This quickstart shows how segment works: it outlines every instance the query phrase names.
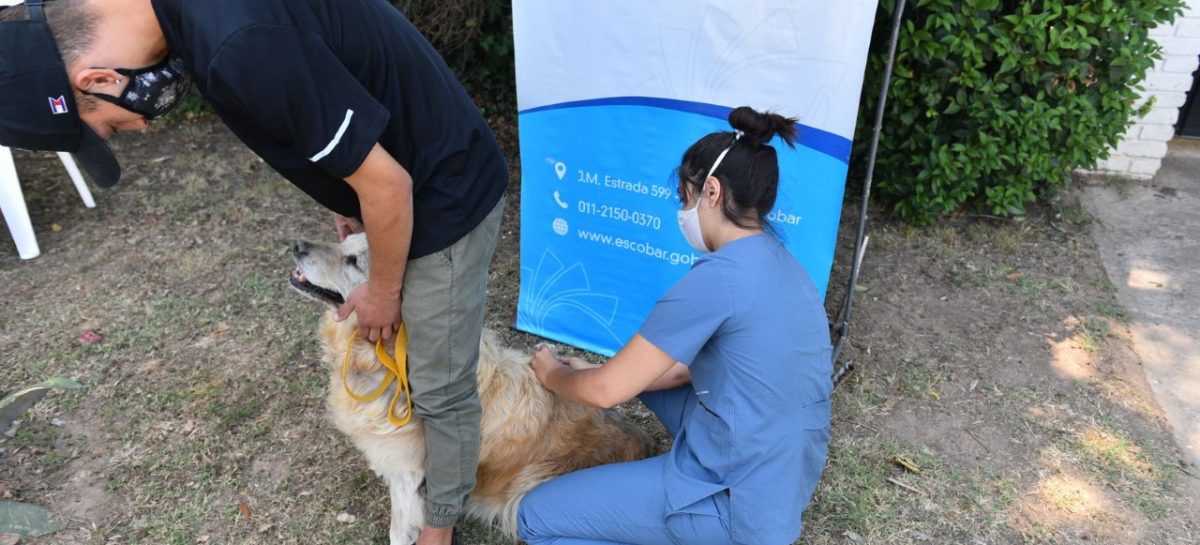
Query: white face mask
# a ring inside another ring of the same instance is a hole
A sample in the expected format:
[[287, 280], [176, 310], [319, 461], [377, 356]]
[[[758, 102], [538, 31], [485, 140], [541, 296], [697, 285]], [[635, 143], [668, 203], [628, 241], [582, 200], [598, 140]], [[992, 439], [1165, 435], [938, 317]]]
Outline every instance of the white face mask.
[[[712, 251], [704, 241], [698, 215], [699, 204], [703, 197], [704, 187], [702, 187], [700, 196], [695, 206], [686, 210], [681, 210], [677, 212], [679, 227], [686, 240], [692, 248], [701, 253], [708, 253]], [[731, 145], [720, 153], [704, 178], [707, 188], [707, 179], [711, 177], [733, 146]], [[740, 130], [736, 132], [734, 140], [734, 145], [742, 134]]]
[[704, 241], [698, 217], [699, 199], [698, 198], [696, 205], [689, 209], [685, 210], [681, 210], [677, 212], [679, 227], [686, 240], [692, 248], [701, 253], [708, 253], [711, 251], [707, 246]]

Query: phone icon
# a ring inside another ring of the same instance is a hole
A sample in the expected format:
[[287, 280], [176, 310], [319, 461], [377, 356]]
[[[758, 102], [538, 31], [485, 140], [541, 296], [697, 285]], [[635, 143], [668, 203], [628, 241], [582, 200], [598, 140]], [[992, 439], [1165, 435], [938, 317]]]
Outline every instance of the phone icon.
[[568, 203], [562, 200], [558, 191], [554, 191], [553, 194], [554, 199], [558, 206], [563, 209], [567, 209], [569, 207]]

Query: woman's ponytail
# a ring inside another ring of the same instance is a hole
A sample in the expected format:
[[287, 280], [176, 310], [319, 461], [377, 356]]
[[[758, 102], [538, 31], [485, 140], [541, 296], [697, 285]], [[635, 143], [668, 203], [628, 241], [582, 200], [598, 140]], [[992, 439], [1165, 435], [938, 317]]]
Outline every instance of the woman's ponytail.
[[789, 147], [793, 147], [797, 135], [796, 126], [797, 119], [787, 118], [771, 112], [758, 112], [748, 106], [742, 106], [731, 111], [728, 118], [730, 124], [734, 129], [743, 132], [741, 139], [745, 140], [754, 147], [769, 143], [774, 136], [778, 135]]

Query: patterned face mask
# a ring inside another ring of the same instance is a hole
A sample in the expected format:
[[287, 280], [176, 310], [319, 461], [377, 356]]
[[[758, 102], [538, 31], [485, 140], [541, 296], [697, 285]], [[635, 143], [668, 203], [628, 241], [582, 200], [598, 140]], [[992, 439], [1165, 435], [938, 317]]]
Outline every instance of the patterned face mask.
[[156, 119], [166, 114], [182, 101], [191, 85], [190, 79], [182, 69], [182, 62], [175, 59], [168, 58], [155, 65], [146, 68], [136, 69], [116, 68], [115, 72], [129, 77], [130, 81], [120, 97], [86, 92], [82, 92], [144, 116], [148, 120]]

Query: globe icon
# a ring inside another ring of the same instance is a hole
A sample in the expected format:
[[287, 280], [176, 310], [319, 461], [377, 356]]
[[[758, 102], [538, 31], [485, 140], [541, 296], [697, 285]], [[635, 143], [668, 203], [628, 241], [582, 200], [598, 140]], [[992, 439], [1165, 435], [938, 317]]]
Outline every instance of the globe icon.
[[565, 219], [561, 218], [554, 219], [552, 224], [552, 228], [555, 233], [559, 235], [566, 235], [568, 232], [568, 225]]

